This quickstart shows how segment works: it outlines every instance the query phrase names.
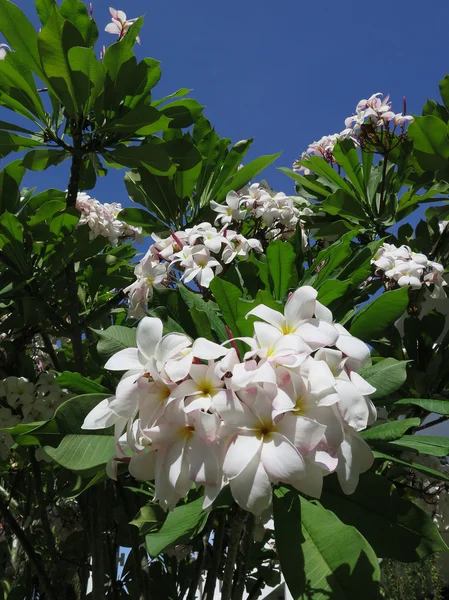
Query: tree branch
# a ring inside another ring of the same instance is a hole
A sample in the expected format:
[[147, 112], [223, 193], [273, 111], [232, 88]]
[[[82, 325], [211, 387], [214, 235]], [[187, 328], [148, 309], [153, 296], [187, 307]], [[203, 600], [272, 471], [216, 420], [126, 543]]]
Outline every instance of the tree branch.
[[444, 422], [448, 420], [449, 416], [447, 415], [443, 415], [437, 419], [423, 425], [422, 425], [415, 430], [417, 431], [421, 431], [429, 428]]
[[16, 521], [13, 515], [9, 510], [1, 494], [0, 495], [0, 514], [11, 531], [16, 537], [22, 547], [30, 562], [33, 566], [37, 574], [48, 599], [49, 600], [58, 600], [58, 597], [55, 591], [53, 590], [51, 582], [45, 570], [44, 565], [20, 526]]
[[214, 533], [212, 565], [208, 572], [205, 587], [203, 600], [213, 600], [216, 584], [218, 578], [220, 562], [221, 561], [225, 531], [226, 513], [222, 510], [218, 518], [218, 526]]
[[221, 600], [232, 600], [233, 580], [234, 578], [235, 564], [240, 542], [241, 535], [249, 513], [238, 507], [233, 519], [230, 532], [228, 547], [227, 557], [225, 565], [223, 580], [223, 586]]

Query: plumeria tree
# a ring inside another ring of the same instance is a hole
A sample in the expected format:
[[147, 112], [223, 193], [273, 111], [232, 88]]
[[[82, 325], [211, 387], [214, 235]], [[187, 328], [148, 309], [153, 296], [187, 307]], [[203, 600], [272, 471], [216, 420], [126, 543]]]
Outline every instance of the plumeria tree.
[[[449, 438], [431, 435], [428, 428], [449, 418], [449, 335], [445, 272], [449, 251], [449, 76], [441, 82], [442, 103], [428, 101], [420, 117], [394, 112], [389, 98], [377, 93], [359, 102], [341, 132], [315, 141], [285, 173], [286, 194], [257, 177], [279, 154], [244, 161], [253, 140], [235, 143], [218, 135], [186, 88], [160, 99], [153, 91], [161, 75], [159, 63], [150, 57], [138, 63], [133, 50], [144, 22], [111, 7], [106, 31], [117, 38], [108, 48], [96, 48], [98, 30], [91, 7], [79, 0], [34, 0], [42, 27], [38, 32], [14, 2], [0, 0], [0, 107], [0, 156], [9, 158], [0, 175], [0, 588], [4, 598], [81, 599], [254, 600], [284, 580], [294, 599], [396, 598], [401, 563], [423, 565], [431, 575], [417, 580], [410, 594], [439, 594], [437, 557], [448, 549], [441, 535], [449, 527]], [[93, 198], [97, 177], [125, 168], [121, 202], [107, 204]], [[35, 171], [68, 167], [67, 189], [25, 189], [21, 183]], [[120, 548], [129, 549], [119, 566]]]

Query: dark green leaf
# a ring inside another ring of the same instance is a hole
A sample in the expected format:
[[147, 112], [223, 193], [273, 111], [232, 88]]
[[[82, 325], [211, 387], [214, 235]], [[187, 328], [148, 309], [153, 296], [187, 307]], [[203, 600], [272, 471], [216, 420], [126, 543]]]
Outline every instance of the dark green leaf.
[[399, 361], [393, 358], [387, 358], [378, 362], [373, 365], [362, 369], [360, 375], [369, 382], [372, 386], [376, 388], [376, 392], [369, 397], [373, 400], [385, 398], [400, 388], [406, 380], [407, 376], [407, 365], [409, 361]]
[[338, 189], [337, 191], [327, 197], [322, 204], [322, 209], [332, 215], [337, 215], [354, 219], [357, 221], [366, 221], [368, 218], [363, 209], [360, 202], [358, 200], [341, 189]]
[[83, 435], [71, 434], [64, 437], [60, 445], [56, 448], [46, 446], [45, 449], [48, 455], [56, 462], [65, 468], [75, 472], [86, 471], [104, 465], [114, 456], [115, 444], [115, 440], [113, 436], [96, 435]]
[[196, 309], [205, 313], [210, 323], [210, 325], [217, 335], [220, 342], [227, 340], [227, 336], [225, 326], [218, 316], [215, 303], [210, 302], [206, 302], [197, 294], [189, 290], [185, 286], [181, 285], [178, 288], [180, 295], [189, 308], [195, 307]]
[[384, 423], [382, 424], [376, 425], [360, 433], [362, 437], [365, 441], [382, 441], [389, 442], [402, 437], [405, 433], [405, 432], [414, 427], [418, 427], [420, 424], [420, 418], [411, 418], [409, 419], [402, 419]]
[[342, 167], [355, 189], [362, 198], [364, 197], [366, 185], [365, 184], [362, 168], [359, 161], [358, 153], [353, 141], [350, 139], [339, 140], [332, 151], [338, 164]]
[[48, 149], [43, 149], [41, 150], [32, 150], [26, 154], [21, 164], [29, 170], [38, 171], [47, 169], [48, 167], [58, 165], [68, 158], [70, 154], [64, 150]]
[[405, 435], [402, 437], [392, 442], [393, 444], [414, 450], [420, 453], [440, 457], [446, 457], [449, 453], [449, 438], [445, 437], [414, 435]]
[[268, 245], [266, 252], [269, 273], [273, 281], [273, 289], [274, 295], [277, 300], [282, 300], [287, 292], [291, 281], [294, 270], [293, 266], [295, 262], [295, 253], [292, 246], [281, 240], [276, 240]]
[[71, 391], [80, 394], [109, 394], [109, 390], [100, 384], [87, 378], [76, 372], [64, 371], [57, 378], [56, 383], [63, 388], [67, 388]]
[[115, 325], [103, 330], [91, 329], [102, 339], [98, 342], [97, 349], [100, 354], [105, 357], [110, 356], [123, 349], [131, 347], [136, 347], [136, 329], [120, 326], [115, 326]]
[[414, 405], [419, 407], [431, 413], [434, 413], [442, 415], [449, 415], [449, 400], [430, 399], [426, 399], [404, 398], [394, 402], [394, 406], [399, 405]]
[[[414, 470], [421, 472], [435, 479], [449, 481], [449, 476], [443, 472], [436, 470], [430, 468], [420, 464], [406, 461], [396, 456], [387, 454], [377, 451], [373, 451], [374, 457], [381, 460], [388, 461], [398, 464], [404, 467], [409, 471]], [[394, 447], [393, 445], [390, 445], [390, 449]], [[403, 450], [398, 449], [398, 451], [403, 452]]]
[[190, 126], [195, 123], [202, 113], [204, 107], [202, 106], [194, 99], [186, 98], [187, 99], [177, 100], [168, 104], [161, 108], [161, 112], [170, 119], [170, 128], [182, 129]]
[[229, 191], [238, 191], [244, 187], [247, 184], [257, 175], [271, 164], [279, 157], [281, 153], [269, 155], [259, 157], [250, 162], [237, 171], [234, 177], [228, 180], [216, 193], [216, 200], [221, 201], [225, 199]]
[[409, 301], [408, 288], [404, 287], [399, 289], [383, 293], [365, 306], [355, 315], [350, 328], [350, 333], [355, 336], [365, 341], [369, 341], [383, 334], [388, 326], [392, 325], [406, 310]]
[[241, 290], [232, 284], [216, 276], [210, 283], [210, 288], [221, 311], [225, 322], [229, 328], [233, 336], [236, 337], [243, 335], [243, 334], [240, 330], [237, 322], [239, 317], [238, 303], [242, 295]]

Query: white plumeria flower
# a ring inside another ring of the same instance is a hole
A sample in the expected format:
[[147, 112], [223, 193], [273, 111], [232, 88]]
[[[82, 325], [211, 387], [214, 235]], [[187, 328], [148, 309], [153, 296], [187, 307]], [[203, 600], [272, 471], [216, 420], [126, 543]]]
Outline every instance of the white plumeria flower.
[[[128, 19], [125, 13], [121, 10], [117, 10], [111, 7], [109, 8], [112, 19], [112, 22], [107, 25], [105, 29], [106, 32], [117, 35], [119, 36], [119, 40], [121, 40], [127, 32], [133, 23], [137, 22], [137, 18]], [[140, 38], [137, 36], [136, 40], [140, 45]]]
[[228, 429], [230, 438], [223, 466], [224, 471], [229, 480], [233, 497], [242, 508], [258, 515], [265, 511], [271, 504], [271, 484], [281, 481], [295, 486], [305, 475], [305, 462], [296, 445], [308, 440], [308, 451], [319, 443], [325, 428], [321, 425], [304, 419], [295, 419], [293, 423], [281, 417], [273, 421], [272, 399], [262, 388], [256, 388], [248, 393], [254, 397], [250, 407], [243, 404], [237, 408], [229, 405], [218, 408], [219, 413]]
[[221, 249], [223, 244], [227, 244], [227, 239], [223, 236], [222, 232], [217, 232], [216, 228], [211, 226], [207, 223], [205, 228], [198, 231], [189, 235], [189, 243], [193, 245], [201, 237], [201, 243], [211, 252], [217, 254]]
[[123, 290], [129, 297], [130, 305], [129, 316], [136, 318], [141, 318], [146, 315], [147, 303], [153, 294], [153, 287], [158, 289], [166, 287], [165, 283], [168, 276], [168, 267], [167, 263], [161, 263], [156, 260], [152, 260], [148, 259], [139, 263], [136, 267], [134, 272], [137, 278], [137, 280]]
[[338, 449], [338, 465], [336, 469], [340, 485], [345, 494], [352, 494], [356, 489], [359, 479], [360, 474], [367, 471], [372, 465], [374, 461], [373, 453], [367, 443], [361, 438], [359, 433], [347, 425], [345, 428], [345, 437]]
[[222, 395], [226, 395], [224, 388], [224, 383], [220, 377], [216, 374], [216, 367], [212, 360], [209, 365], [192, 364], [190, 371], [189, 370], [190, 379], [183, 381], [177, 388], [174, 393], [174, 397], [180, 399], [185, 398], [185, 408], [186, 412], [190, 412], [201, 409], [207, 411], [212, 407], [217, 399]]
[[11, 49], [8, 45], [4, 43], [0, 43], [0, 60], [4, 60], [6, 56], [7, 52], [7, 50], [11, 50]]
[[155, 458], [155, 500], [159, 501], [163, 508], [174, 508], [179, 499], [185, 496], [194, 482], [200, 485], [218, 486], [220, 482], [220, 469], [218, 445], [214, 443], [217, 438], [219, 426], [219, 420], [217, 415], [199, 411], [185, 412], [183, 400], [175, 400], [168, 405], [163, 418], [154, 427], [144, 430], [144, 434], [148, 439], [153, 449], [157, 450]]
[[317, 301], [317, 291], [309, 286], [303, 286], [294, 292], [286, 302], [283, 314], [262, 304], [247, 313], [246, 318], [252, 315], [261, 318], [274, 326], [284, 335], [293, 334], [301, 337], [312, 350], [325, 346], [332, 346], [338, 340], [338, 333], [335, 327], [328, 321], [330, 311]]
[[251, 251], [254, 250], [258, 252], [263, 252], [263, 248], [260, 241], [255, 239], [247, 239], [242, 235], [232, 232], [228, 232], [227, 239], [229, 244], [223, 249], [222, 256], [223, 264], [230, 264], [236, 257], [240, 257], [243, 260], [247, 260]]
[[240, 221], [245, 218], [247, 211], [241, 208], [242, 199], [236, 192], [232, 191], [226, 195], [226, 205], [220, 204], [214, 201], [210, 202], [211, 209], [218, 213], [217, 217], [215, 219], [214, 224], [221, 224], [223, 225], [231, 223], [233, 221]]
[[183, 281], [187, 283], [195, 278], [200, 287], [208, 288], [213, 278], [223, 270], [222, 266], [216, 259], [212, 258], [209, 252], [206, 248], [200, 250], [192, 253], [191, 257], [193, 262], [192, 266], [186, 268], [182, 277]]

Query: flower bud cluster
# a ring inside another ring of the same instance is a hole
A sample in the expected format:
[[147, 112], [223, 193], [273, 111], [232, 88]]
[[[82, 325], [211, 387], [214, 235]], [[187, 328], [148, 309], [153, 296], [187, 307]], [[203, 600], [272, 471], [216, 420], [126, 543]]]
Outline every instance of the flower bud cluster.
[[[294, 234], [301, 216], [312, 214], [312, 210], [307, 206], [301, 209], [294, 205], [294, 199], [281, 192], [276, 192], [258, 183], [253, 183], [239, 192], [232, 191], [228, 193], [224, 205], [211, 201], [211, 208], [218, 213], [214, 223], [223, 225], [235, 222], [241, 222], [247, 219], [259, 220], [264, 240], [269, 241], [275, 239], [287, 239]], [[303, 233], [303, 243], [307, 246], [307, 236]], [[307, 202], [301, 198], [302, 203]]]
[[85, 192], [80, 192], [77, 197], [76, 204], [76, 208], [81, 212], [81, 217], [79, 221], [79, 225], [87, 224], [91, 228], [90, 237], [91, 241], [99, 236], [107, 237], [110, 243], [113, 247], [117, 246], [119, 242], [128, 239], [135, 239], [140, 242], [142, 234], [142, 228], [131, 226], [117, 219], [117, 217], [122, 208], [121, 204], [117, 203], [107, 204], [109, 203], [102, 204], [97, 200], [88, 196]]
[[404, 135], [406, 126], [414, 120], [412, 116], [393, 112], [389, 96], [382, 98], [383, 94], [377, 93], [368, 98], [360, 100], [356, 107], [356, 113], [345, 119], [345, 129], [338, 134], [323, 136], [318, 142], [313, 142], [293, 165], [293, 169], [298, 172], [307, 175], [311, 173], [311, 169], [299, 163], [311, 156], [318, 156], [323, 158], [331, 165], [336, 164], [334, 153], [334, 147], [339, 140], [350, 138], [357, 144], [364, 145], [367, 134], [364, 130], [364, 126], [369, 126], [368, 138], [376, 145], [383, 145], [383, 140], [376, 135], [376, 131], [394, 133], [396, 128], [400, 127], [400, 134]]
[[[34, 383], [23, 377], [10, 376], [0, 381], [0, 428], [9, 428], [21, 423], [27, 423], [51, 419], [58, 405], [70, 397], [69, 392], [58, 385], [55, 381], [55, 377], [51, 374], [42, 372]], [[9, 433], [0, 431], [0, 458], [4, 461], [13, 442]]]
[[389, 280], [390, 285], [399, 287], [410, 286], [414, 289], [419, 289], [424, 285], [429, 286], [433, 286], [431, 297], [435, 299], [446, 298], [446, 294], [443, 288], [447, 284], [443, 277], [444, 267], [440, 264], [434, 261], [429, 260], [424, 254], [414, 252], [407, 246], [403, 245], [398, 248], [393, 244], [383, 243], [371, 261], [376, 267], [376, 274], [380, 275]]
[[151, 237], [154, 241], [146, 254], [136, 267], [134, 273], [137, 279], [123, 291], [129, 295], [130, 303], [130, 316], [140, 318], [146, 314], [147, 301], [151, 298], [154, 288], [166, 287], [173, 281], [179, 278], [186, 283], [193, 281], [201, 288], [208, 288], [214, 276], [223, 271], [223, 266], [231, 263], [234, 259], [247, 260], [252, 249], [261, 253], [263, 249], [260, 242], [255, 239], [248, 239], [235, 231], [228, 229], [227, 225], [218, 230], [209, 223], [205, 222], [185, 230], [174, 232], [166, 238], [162, 238], [153, 233]]
[[247, 317], [255, 318], [252, 335], [220, 345], [202, 338], [193, 340], [181, 333], [163, 334], [163, 323], [157, 318], [144, 317], [137, 327], [137, 348], [124, 349], [111, 357], [105, 368], [124, 372], [114, 396], [99, 403], [84, 420], [83, 429], [99, 429], [115, 425], [116, 435], [116, 456], [108, 465], [109, 476], [116, 477], [119, 462], [127, 463], [131, 475], [142, 480], [154, 480], [156, 501], [165, 509], [172, 509], [193, 485], [204, 486], [204, 507], [210, 506], [224, 485], [229, 483], [233, 497], [242, 508], [260, 516], [271, 508], [271, 483], [284, 482], [313, 497], [320, 497], [324, 476], [336, 471], [344, 493], [352, 493], [357, 486], [359, 475], [371, 466], [374, 455], [358, 433], [376, 420], [376, 409], [368, 396], [376, 390], [357, 373], [370, 356], [369, 348], [333, 321], [332, 313], [317, 301], [317, 292], [308, 285], [296, 290], [286, 302], [283, 313], [261, 304], [249, 312]]

